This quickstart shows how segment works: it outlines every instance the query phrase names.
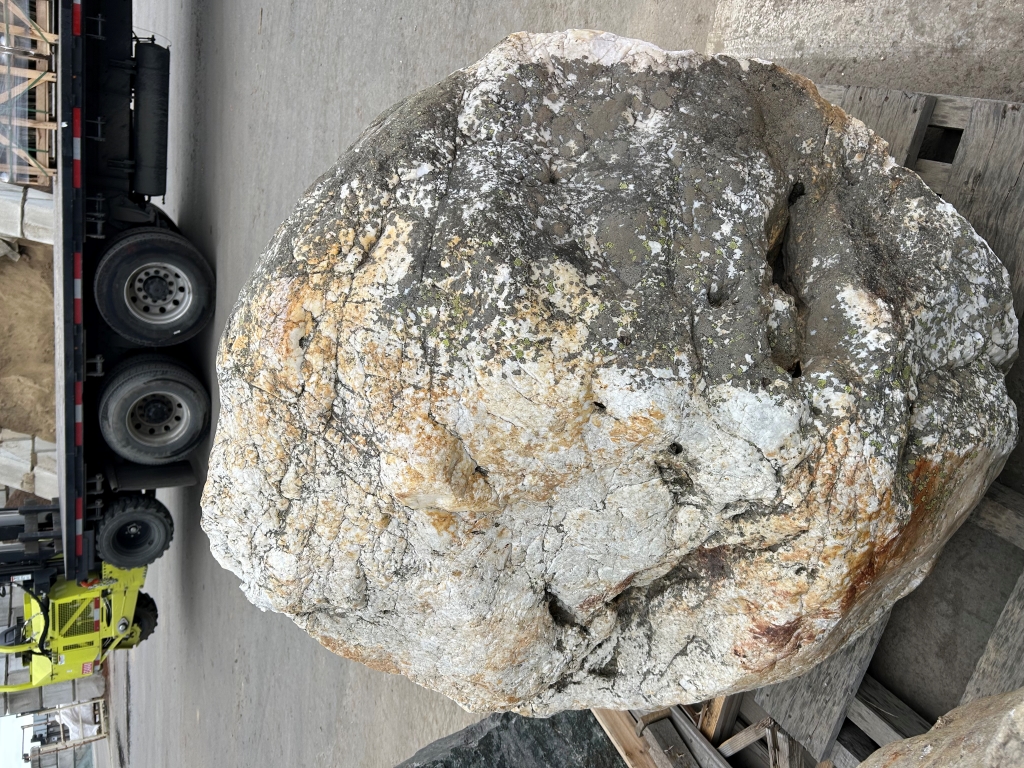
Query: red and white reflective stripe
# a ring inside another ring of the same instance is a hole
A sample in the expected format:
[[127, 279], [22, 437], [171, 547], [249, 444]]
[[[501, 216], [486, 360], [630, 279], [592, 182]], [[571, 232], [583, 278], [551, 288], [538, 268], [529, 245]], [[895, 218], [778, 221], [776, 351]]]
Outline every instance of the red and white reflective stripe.
[[75, 36], [80, 36], [82, 32], [82, 11], [81, 0], [74, 0], [72, 11], [72, 31]]
[[75, 252], [73, 258], [73, 303], [74, 323], [80, 325], [83, 323], [82, 304], [82, 252]]
[[77, 497], [75, 504], [75, 545], [76, 555], [80, 557], [83, 553], [83, 498]]
[[75, 446], [83, 446], [84, 419], [83, 396], [83, 382], [77, 380], [75, 383]]
[[81, 171], [81, 139], [82, 135], [81, 126], [81, 108], [73, 108], [72, 123], [73, 151], [73, 188], [81, 188], [82, 184]]
[[98, 632], [100, 629], [100, 599], [98, 598], [94, 598], [93, 607], [94, 631]]

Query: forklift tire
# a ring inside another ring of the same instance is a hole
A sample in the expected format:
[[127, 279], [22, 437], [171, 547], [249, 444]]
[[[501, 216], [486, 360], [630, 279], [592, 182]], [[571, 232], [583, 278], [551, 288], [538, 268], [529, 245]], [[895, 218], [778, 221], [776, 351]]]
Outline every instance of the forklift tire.
[[208, 435], [210, 423], [210, 397], [202, 383], [191, 373], [168, 357], [151, 354], [133, 357], [112, 371], [100, 397], [99, 410], [100, 430], [108, 446], [122, 458], [144, 465], [169, 464], [184, 458]]
[[154, 599], [146, 593], [140, 592], [138, 595], [133, 622], [139, 629], [139, 638], [135, 645], [147, 639], [156, 629], [158, 618], [158, 612], [156, 603]]
[[108, 507], [96, 534], [96, 552], [102, 560], [118, 568], [127, 569], [137, 568], [149, 565], [159, 558], [168, 548], [173, 537], [174, 527], [173, 520], [166, 507], [154, 498], [143, 495], [131, 495], [119, 498]]
[[113, 330], [123, 337], [139, 345], [157, 347], [180, 343], [195, 335], [209, 322], [214, 312], [214, 276], [211, 268], [200, 252], [182, 235], [161, 227], [134, 228], [112, 240], [97, 268], [94, 281], [94, 297], [100, 313]]

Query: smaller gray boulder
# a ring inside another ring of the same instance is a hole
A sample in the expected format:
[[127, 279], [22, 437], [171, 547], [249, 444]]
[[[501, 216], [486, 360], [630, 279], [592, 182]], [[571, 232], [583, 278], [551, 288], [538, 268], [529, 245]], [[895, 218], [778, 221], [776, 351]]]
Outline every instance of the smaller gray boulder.
[[532, 719], [509, 713], [495, 714], [456, 733], [431, 743], [396, 768], [548, 768], [553, 765], [562, 768], [626, 768], [623, 762], [591, 711], [565, 711], [545, 719]]
[[1016, 768], [1024, 765], [1024, 688], [1012, 692], [973, 701], [954, 710], [940, 719], [932, 729], [925, 734], [888, 745], [876, 752], [866, 761], [861, 764], [861, 768]]

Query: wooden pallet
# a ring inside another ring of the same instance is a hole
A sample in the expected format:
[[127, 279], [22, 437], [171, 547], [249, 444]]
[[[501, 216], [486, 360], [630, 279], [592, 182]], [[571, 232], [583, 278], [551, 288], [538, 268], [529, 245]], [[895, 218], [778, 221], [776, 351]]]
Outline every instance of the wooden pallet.
[[35, 0], [27, 12], [14, 0], [0, 0], [0, 30], [5, 42], [2, 51], [8, 55], [0, 64], [0, 178], [8, 182], [50, 190], [57, 167], [56, 123], [57, 77], [55, 69], [55, 49], [59, 39], [52, 29], [55, 19], [51, 0]]
[[[636, 737], [644, 713], [616, 713], [615, 734], [604, 726], [630, 768], [727, 768], [731, 766], [783, 768], [853, 768], [880, 746], [927, 732], [929, 723], [866, 672], [886, 624], [884, 620], [802, 677], [757, 690], [705, 702], [692, 717], [679, 706], [670, 711], [674, 737], [663, 729]], [[938, 194], [957, 208], [987, 241], [1009, 270], [1018, 318], [1024, 310], [1024, 104], [850, 86], [818, 86], [820, 94], [858, 118], [890, 142], [892, 157], [917, 173]], [[1022, 572], [959, 703], [1024, 687], [1024, 576]], [[1024, 550], [1024, 496], [996, 482], [968, 519]], [[1009, 376], [1024, 378], [1024, 370], [1019, 362]], [[636, 740], [627, 748], [618, 746], [631, 732]], [[613, 715], [603, 714], [598, 721], [612, 723]]]

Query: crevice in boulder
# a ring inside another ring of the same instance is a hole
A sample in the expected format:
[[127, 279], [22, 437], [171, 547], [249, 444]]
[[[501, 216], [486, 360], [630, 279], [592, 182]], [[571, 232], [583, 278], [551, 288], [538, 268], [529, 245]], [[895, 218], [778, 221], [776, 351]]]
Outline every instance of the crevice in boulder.
[[801, 355], [804, 338], [804, 319], [806, 308], [797, 291], [792, 259], [788, 249], [792, 219], [790, 210], [797, 201], [806, 194], [803, 182], [797, 181], [792, 184], [788, 195], [785, 222], [768, 251], [766, 260], [772, 276], [772, 283], [783, 293], [792, 298], [796, 313], [782, 316], [789, 321], [778, 325], [772, 345], [772, 360], [795, 380], [802, 376]]
[[579, 625], [570, 607], [562, 601], [559, 597], [549, 590], [545, 590], [545, 597], [550, 615], [556, 626], [570, 627]]

